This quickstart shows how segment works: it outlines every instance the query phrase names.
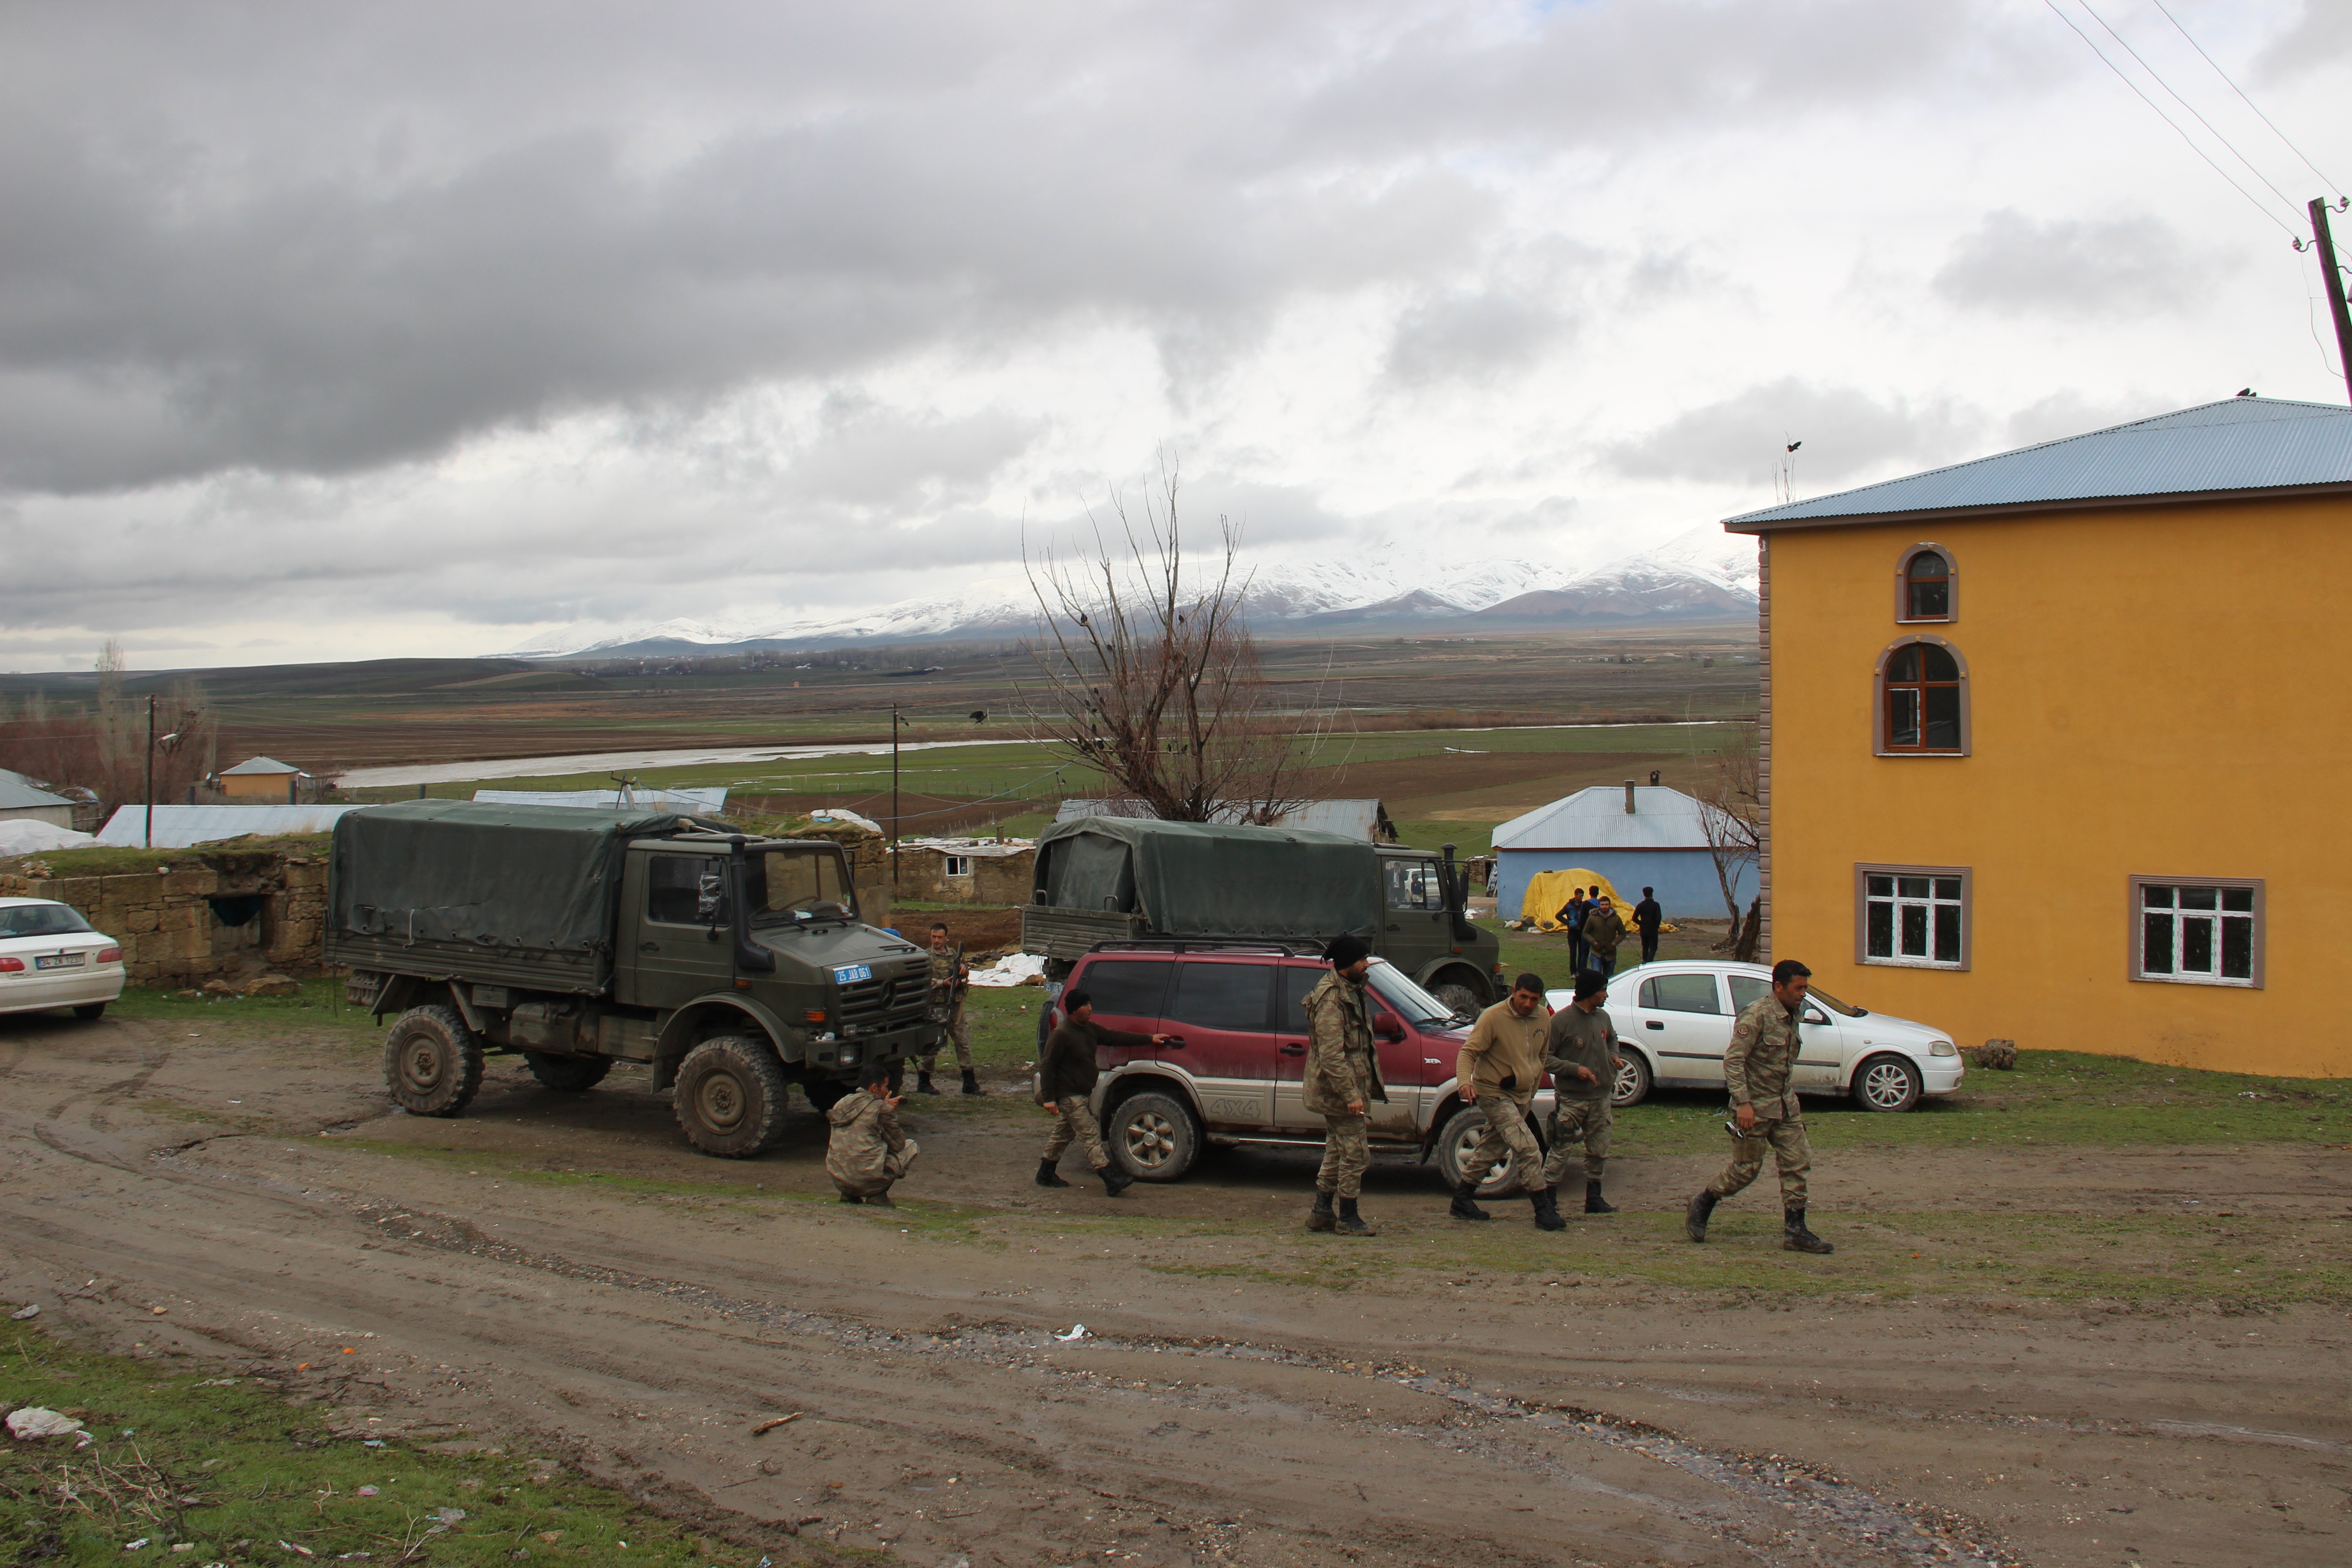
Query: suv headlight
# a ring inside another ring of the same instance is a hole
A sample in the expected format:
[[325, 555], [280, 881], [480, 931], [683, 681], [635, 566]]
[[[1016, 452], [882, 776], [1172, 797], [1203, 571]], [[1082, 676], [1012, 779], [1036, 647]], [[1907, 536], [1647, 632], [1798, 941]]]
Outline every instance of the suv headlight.
[[1952, 1042], [1945, 1040], [1937, 1040], [1931, 1043], [1929, 1053], [1932, 1057], [1943, 1058], [1955, 1057], [1958, 1054], [1956, 1047]]

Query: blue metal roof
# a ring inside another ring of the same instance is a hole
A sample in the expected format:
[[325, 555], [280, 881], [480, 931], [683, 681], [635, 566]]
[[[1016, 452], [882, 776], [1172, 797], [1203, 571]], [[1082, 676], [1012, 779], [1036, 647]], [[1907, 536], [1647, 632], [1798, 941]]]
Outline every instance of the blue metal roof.
[[1723, 523], [1730, 531], [1760, 532], [1776, 528], [1853, 522], [1906, 515], [2054, 505], [2119, 504], [2137, 500], [2352, 485], [2352, 407], [2245, 395], [1811, 500], [1740, 514]]

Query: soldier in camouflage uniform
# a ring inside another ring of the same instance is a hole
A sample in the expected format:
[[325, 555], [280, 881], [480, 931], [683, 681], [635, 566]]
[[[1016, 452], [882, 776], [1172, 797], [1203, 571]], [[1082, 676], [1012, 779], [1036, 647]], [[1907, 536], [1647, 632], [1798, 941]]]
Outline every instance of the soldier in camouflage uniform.
[[[964, 1015], [965, 997], [969, 988], [970, 969], [961, 962], [961, 950], [950, 948], [947, 926], [934, 922], [929, 934], [929, 994], [934, 1013], [945, 1006], [944, 1031], [954, 1048], [961, 1074], [961, 1093], [977, 1096], [985, 1093], [978, 1082], [971, 1049], [969, 1026]], [[935, 1095], [940, 1092], [931, 1082], [940, 1052], [936, 1047], [919, 1058], [917, 1092]]]
[[1519, 974], [1509, 995], [1480, 1013], [1457, 1055], [1456, 1074], [1461, 1098], [1474, 1100], [1486, 1118], [1486, 1128], [1473, 1153], [1463, 1163], [1449, 1213], [1452, 1217], [1483, 1222], [1492, 1217], [1475, 1202], [1475, 1194], [1494, 1166], [1507, 1160], [1521, 1191], [1530, 1198], [1535, 1224], [1545, 1230], [1563, 1229], [1566, 1223], [1558, 1214], [1554, 1191], [1543, 1179], [1543, 1155], [1530, 1124], [1532, 1101], [1542, 1075], [1550, 1018], [1541, 977], [1531, 973]]
[[1345, 933], [1329, 943], [1325, 953], [1332, 970], [1301, 1001], [1309, 1025], [1308, 1056], [1303, 1071], [1302, 1101], [1307, 1110], [1323, 1115], [1326, 1124], [1326, 1152], [1317, 1180], [1317, 1194], [1307, 1228], [1357, 1237], [1379, 1234], [1360, 1217], [1358, 1206], [1362, 1177], [1370, 1163], [1368, 1131], [1369, 1103], [1386, 1100], [1365, 993], [1370, 954], [1365, 942]]
[[1740, 1013], [1725, 1058], [1725, 1072], [1738, 1137], [1733, 1160], [1722, 1173], [1688, 1203], [1685, 1229], [1692, 1241], [1704, 1243], [1711, 1213], [1721, 1199], [1736, 1194], [1758, 1179], [1768, 1147], [1777, 1161], [1784, 1210], [1784, 1249], [1826, 1255], [1834, 1248], [1806, 1227], [1806, 1208], [1810, 1149], [1797, 1096], [1790, 1083], [1800, 1051], [1800, 1026], [1811, 971], [1796, 960], [1784, 959], [1773, 966], [1771, 992]]
[[1606, 1161], [1611, 1149], [1615, 1081], [1623, 1063], [1617, 1037], [1606, 1010], [1609, 980], [1595, 969], [1576, 975], [1571, 1004], [1553, 1014], [1548, 1032], [1545, 1066], [1554, 1081], [1555, 1103], [1550, 1130], [1550, 1152], [1543, 1169], [1544, 1181], [1556, 1195], [1575, 1143], [1582, 1142], [1586, 1215], [1605, 1215], [1618, 1212], [1602, 1194]]

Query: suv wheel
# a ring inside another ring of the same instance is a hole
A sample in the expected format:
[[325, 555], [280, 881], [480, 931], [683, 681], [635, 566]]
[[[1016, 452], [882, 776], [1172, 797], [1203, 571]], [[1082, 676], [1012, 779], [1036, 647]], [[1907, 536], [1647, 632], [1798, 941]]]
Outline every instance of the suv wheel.
[[[1463, 1170], [1485, 1134], [1488, 1121], [1484, 1111], [1473, 1105], [1457, 1111], [1443, 1129], [1435, 1145], [1436, 1163], [1449, 1188], [1458, 1186], [1464, 1178]], [[1477, 1197], [1493, 1198], [1510, 1195], [1517, 1190], [1510, 1176], [1508, 1158], [1496, 1166], [1477, 1190]]]
[[457, 1116], [478, 1092], [484, 1068], [484, 1041], [468, 1028], [455, 1009], [446, 1005], [412, 1008], [396, 1019], [387, 1034], [383, 1059], [387, 1087], [394, 1100], [411, 1114], [448, 1118]]
[[1189, 1108], [1174, 1095], [1152, 1089], [1130, 1095], [1116, 1106], [1102, 1131], [1110, 1153], [1130, 1173], [1142, 1182], [1172, 1183], [1186, 1175], [1198, 1160], [1204, 1140], [1202, 1130]]
[[681, 1063], [676, 1082], [673, 1112], [688, 1141], [702, 1152], [727, 1159], [756, 1156], [778, 1142], [783, 1130], [788, 1089], [779, 1062], [765, 1043], [740, 1037], [717, 1037], [698, 1044]]

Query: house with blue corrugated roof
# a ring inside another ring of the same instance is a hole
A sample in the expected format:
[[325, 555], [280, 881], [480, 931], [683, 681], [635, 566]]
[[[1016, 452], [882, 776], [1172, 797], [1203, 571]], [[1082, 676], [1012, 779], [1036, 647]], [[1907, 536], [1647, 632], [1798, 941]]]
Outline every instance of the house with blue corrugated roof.
[[[1530, 880], [1542, 872], [1584, 870], [1602, 875], [1628, 901], [1639, 899], [1642, 887], [1653, 887], [1667, 919], [1726, 918], [1727, 910], [1706, 831], [1705, 803], [1672, 787], [1627, 782], [1622, 786], [1589, 787], [1505, 823], [1492, 836], [1497, 860], [1497, 909], [1507, 916], [1518, 915]], [[1756, 871], [1752, 860], [1738, 868], [1734, 892], [1743, 910], [1755, 891]]]

